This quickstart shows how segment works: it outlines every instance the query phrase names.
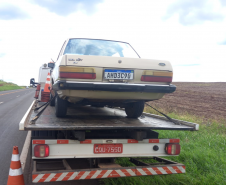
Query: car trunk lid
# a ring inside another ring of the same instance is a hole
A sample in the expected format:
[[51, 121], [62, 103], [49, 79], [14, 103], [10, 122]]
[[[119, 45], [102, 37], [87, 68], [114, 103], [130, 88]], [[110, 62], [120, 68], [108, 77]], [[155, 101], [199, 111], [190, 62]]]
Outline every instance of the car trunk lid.
[[66, 65], [69, 66], [75, 66], [94, 67], [105, 68], [124, 69], [129, 69], [127, 68], [134, 69], [144, 69], [163, 70], [172, 71], [172, 67], [170, 63], [171, 62], [166, 61], [149, 59], [133, 58], [116, 57], [102, 56], [98, 56], [78, 55], [66, 55]]

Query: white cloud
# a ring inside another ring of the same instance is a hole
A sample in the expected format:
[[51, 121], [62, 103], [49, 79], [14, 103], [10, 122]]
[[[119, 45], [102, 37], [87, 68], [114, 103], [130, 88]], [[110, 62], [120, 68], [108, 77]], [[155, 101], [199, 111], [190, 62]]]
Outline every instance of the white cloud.
[[[33, 76], [37, 81], [39, 67], [41, 64], [49, 62], [51, 57], [55, 60], [65, 39], [69, 37], [92, 38], [110, 39], [129, 42], [138, 52], [142, 58], [148, 58], [170, 60], [174, 67], [174, 81], [222, 81], [226, 81], [225, 77], [220, 75], [219, 71], [223, 72], [223, 68], [225, 68], [226, 58], [225, 53], [226, 45], [218, 45], [226, 40], [226, 35], [225, 19], [220, 22], [207, 21], [193, 26], [184, 26], [179, 23], [177, 16], [173, 16], [166, 20], [162, 20], [166, 13], [167, 9], [173, 1], [160, 0], [156, 1], [145, 0], [137, 1], [107, 0], [103, 3], [96, 6], [96, 12], [91, 15], [87, 14], [82, 11], [78, 11], [70, 14], [64, 17], [51, 12], [44, 8], [25, 0], [18, 1], [8, 0], [7, 3], [12, 3], [25, 11], [31, 17], [26, 20], [0, 20], [0, 53], [6, 53], [0, 59], [0, 79], [3, 74], [5, 80], [11, 79], [16, 83], [23, 85], [27, 85]], [[223, 11], [226, 7], [219, 7], [219, 2], [215, 5]], [[188, 64], [201, 64], [194, 66], [188, 66]]]
[[165, 16], [166, 19], [176, 14], [178, 15], [179, 22], [184, 25], [190, 25], [201, 24], [207, 21], [221, 21], [225, 18], [224, 15], [225, 15], [222, 8], [221, 7], [221, 3], [220, 1], [212, 0], [187, 0], [179, 1], [181, 0], [177, 0], [168, 6], [167, 12]]

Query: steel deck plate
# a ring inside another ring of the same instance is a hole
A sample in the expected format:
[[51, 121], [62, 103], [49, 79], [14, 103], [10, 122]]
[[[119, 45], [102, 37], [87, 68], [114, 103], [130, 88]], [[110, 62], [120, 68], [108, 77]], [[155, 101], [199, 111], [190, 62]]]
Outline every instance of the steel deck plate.
[[114, 129], [141, 129], [164, 130], [195, 130], [194, 127], [185, 125], [176, 125], [172, 122], [152, 117], [147, 116], [143, 116], [138, 119], [127, 118], [125, 113], [123, 110], [108, 108], [99, 108], [87, 106], [81, 107], [69, 107], [66, 118], [57, 118], [55, 115], [55, 107], [48, 106], [46, 109], [38, 119], [35, 124], [30, 124], [31, 119], [35, 117], [36, 114], [32, 109], [29, 115], [30, 115], [29, 121], [25, 122], [24, 127], [25, 130], [85, 130], [91, 130]]

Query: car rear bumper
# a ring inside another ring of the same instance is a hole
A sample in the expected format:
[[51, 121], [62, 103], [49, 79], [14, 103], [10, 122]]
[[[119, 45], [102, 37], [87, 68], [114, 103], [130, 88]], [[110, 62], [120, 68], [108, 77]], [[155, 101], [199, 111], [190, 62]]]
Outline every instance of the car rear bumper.
[[154, 85], [140, 84], [112, 83], [98, 83], [82, 82], [62, 81], [58, 81], [53, 85], [53, 89], [56, 90], [89, 90], [104, 91], [123, 92], [145, 92], [164, 93], [171, 93], [175, 91], [176, 90], [176, 86], [171, 84], [169, 85]]

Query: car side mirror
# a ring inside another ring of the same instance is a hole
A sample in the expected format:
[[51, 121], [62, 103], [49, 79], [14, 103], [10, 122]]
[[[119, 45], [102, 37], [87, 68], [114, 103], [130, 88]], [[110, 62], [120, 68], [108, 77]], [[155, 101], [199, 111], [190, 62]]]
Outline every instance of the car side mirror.
[[53, 69], [55, 67], [55, 63], [48, 63], [48, 67]]

